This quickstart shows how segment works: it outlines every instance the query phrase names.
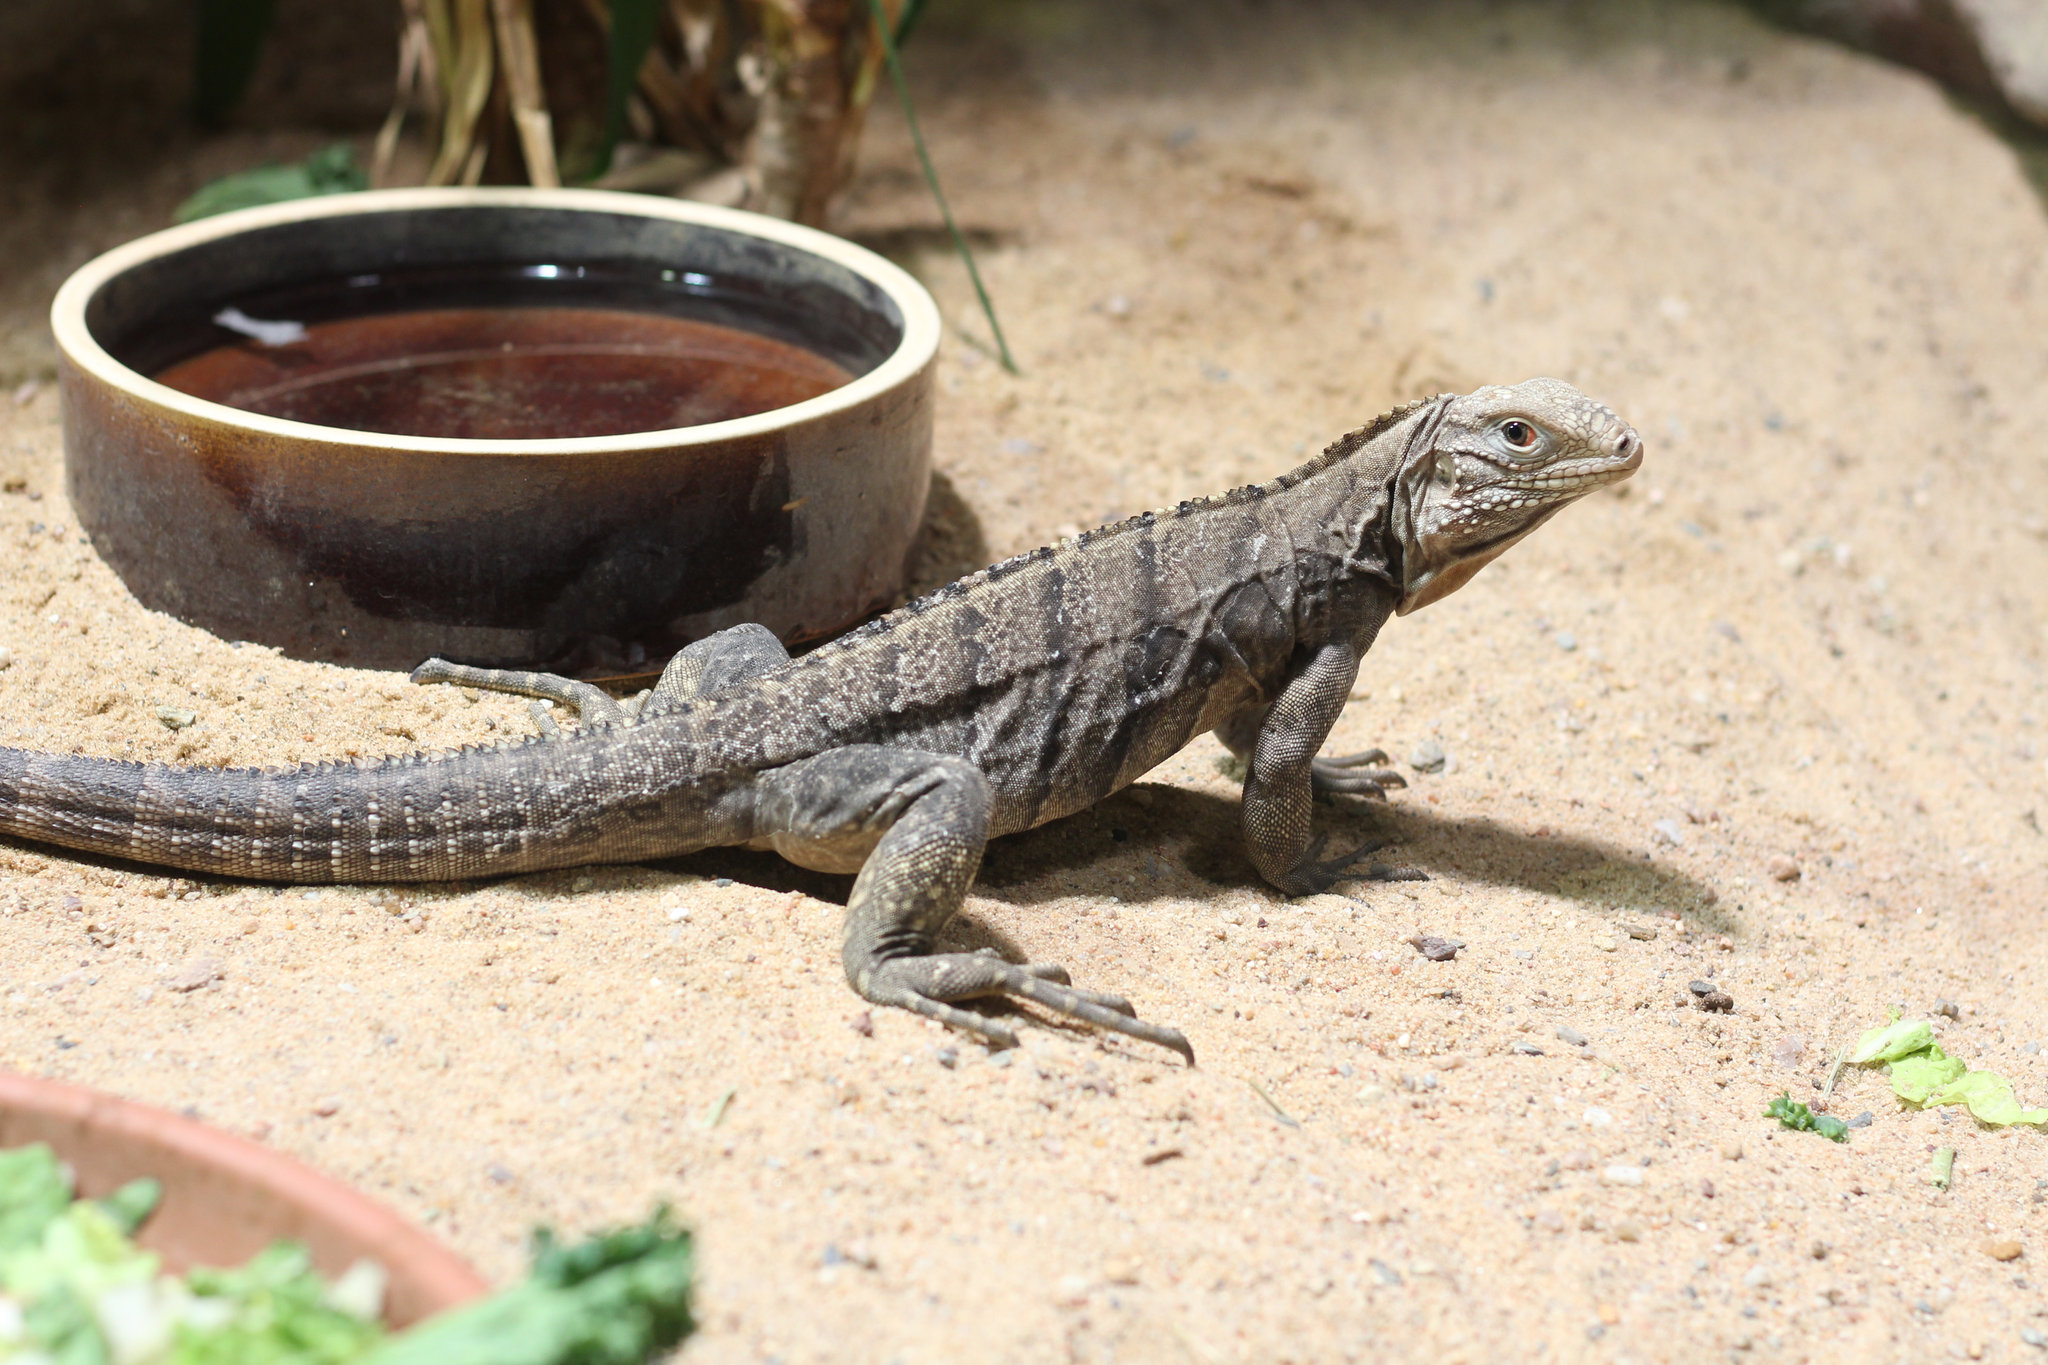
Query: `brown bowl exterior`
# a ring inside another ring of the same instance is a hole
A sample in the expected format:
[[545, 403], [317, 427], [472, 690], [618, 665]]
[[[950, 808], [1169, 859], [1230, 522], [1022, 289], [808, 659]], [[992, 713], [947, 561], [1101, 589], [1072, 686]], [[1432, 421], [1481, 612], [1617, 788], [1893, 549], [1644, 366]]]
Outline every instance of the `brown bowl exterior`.
[[753, 232], [857, 273], [904, 312], [902, 343], [877, 369], [822, 397], [752, 418], [622, 437], [516, 441], [453, 440], [383, 435], [274, 419], [177, 393], [107, 355], [87, 326], [99, 294], [119, 298], [124, 273], [244, 219], [253, 240], [291, 228], [291, 212], [333, 218], [336, 200], [258, 209], [148, 237], [80, 270], [52, 310], [59, 343], [68, 486], [84, 532], [141, 602], [224, 637], [275, 645], [290, 655], [370, 667], [407, 668], [434, 654], [468, 663], [594, 674], [650, 670], [681, 645], [737, 622], [759, 621], [790, 643], [826, 637], [893, 603], [901, 588], [929, 488], [936, 311], [920, 286], [885, 261], [837, 239], [757, 216], [597, 191], [442, 190], [340, 196], [354, 213], [422, 214], [449, 205], [567, 213], [708, 221], [723, 233]]
[[368, 1197], [263, 1146], [164, 1111], [70, 1085], [0, 1072], [0, 1149], [46, 1142], [75, 1170], [80, 1196], [99, 1197], [136, 1178], [153, 1177], [164, 1186], [162, 1203], [139, 1237], [175, 1270], [194, 1265], [238, 1265], [280, 1238], [303, 1242], [323, 1275], [338, 1276], [358, 1259], [373, 1258], [390, 1274], [385, 1319], [398, 1329], [488, 1292], [488, 1285], [461, 1258]]

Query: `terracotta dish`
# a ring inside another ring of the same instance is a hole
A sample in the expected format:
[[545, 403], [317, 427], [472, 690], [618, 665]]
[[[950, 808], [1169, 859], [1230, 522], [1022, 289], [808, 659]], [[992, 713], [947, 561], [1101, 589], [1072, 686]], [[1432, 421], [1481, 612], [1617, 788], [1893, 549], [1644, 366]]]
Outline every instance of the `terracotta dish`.
[[361, 1257], [377, 1260], [390, 1275], [386, 1307], [387, 1323], [400, 1328], [482, 1294], [489, 1288], [470, 1267], [445, 1247], [357, 1191], [255, 1143], [173, 1114], [87, 1089], [0, 1072], [0, 1149], [46, 1141], [75, 1170], [79, 1194], [95, 1198], [144, 1175], [161, 1181], [164, 1199], [139, 1236], [143, 1245], [163, 1255], [169, 1267], [240, 1264], [279, 1238], [304, 1242], [322, 1274], [336, 1277]]
[[758, 620], [790, 642], [826, 637], [894, 602], [928, 495], [937, 308], [902, 269], [844, 240], [774, 219], [674, 200], [591, 190], [418, 189], [331, 196], [227, 214], [140, 238], [85, 265], [55, 298], [69, 492], [84, 532], [141, 602], [227, 638], [274, 644], [292, 656], [405, 669], [428, 657], [594, 675], [652, 671], [681, 645], [728, 625]]

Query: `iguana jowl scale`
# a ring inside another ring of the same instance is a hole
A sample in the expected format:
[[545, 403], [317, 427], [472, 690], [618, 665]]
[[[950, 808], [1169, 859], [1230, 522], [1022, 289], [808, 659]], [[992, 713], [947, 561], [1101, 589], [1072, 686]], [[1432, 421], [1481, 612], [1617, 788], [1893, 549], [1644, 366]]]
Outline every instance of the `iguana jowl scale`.
[[972, 997], [1007, 994], [1193, 1055], [1178, 1031], [1138, 1020], [1121, 997], [1071, 988], [1060, 968], [931, 950], [975, 875], [986, 840], [1075, 813], [1127, 785], [1210, 730], [1247, 762], [1241, 827], [1261, 877], [1288, 895], [1322, 890], [1342, 876], [1351, 859], [1319, 860], [1310, 841], [1314, 792], [1382, 793], [1384, 755], [1316, 758], [1347, 697], [1362, 658], [1388, 617], [1439, 599], [1571, 500], [1634, 471], [1642, 443], [1622, 419], [1561, 381], [1542, 379], [1416, 402], [1387, 414], [1281, 478], [1132, 518], [982, 570], [795, 660], [760, 626], [737, 626], [683, 650], [637, 709], [571, 679], [426, 663], [413, 676], [549, 697], [581, 708], [575, 733], [500, 747], [283, 770], [181, 768], [0, 749], [0, 833], [208, 874], [300, 883], [436, 881], [677, 856], [721, 844], [768, 848], [807, 868], [857, 873], [845, 921], [844, 968], [865, 999], [913, 1010], [1002, 1043], [1015, 1041], [1007, 1023], [954, 1006]]

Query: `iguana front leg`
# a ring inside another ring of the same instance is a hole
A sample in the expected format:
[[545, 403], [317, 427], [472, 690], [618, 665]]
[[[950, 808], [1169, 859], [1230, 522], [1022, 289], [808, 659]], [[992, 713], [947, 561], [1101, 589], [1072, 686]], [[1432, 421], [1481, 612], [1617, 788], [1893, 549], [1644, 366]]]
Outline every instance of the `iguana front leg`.
[[[1350, 794], [1385, 800], [1388, 788], [1406, 788], [1405, 778], [1396, 770], [1379, 766], [1390, 761], [1385, 750], [1377, 748], [1353, 754], [1312, 760], [1310, 773], [1313, 792], [1320, 796]], [[1248, 764], [1260, 730], [1271, 708], [1259, 705], [1239, 713], [1214, 731], [1218, 739], [1241, 761]]]
[[988, 953], [934, 953], [936, 939], [961, 902], [978, 868], [987, 838], [992, 793], [984, 773], [963, 759], [878, 745], [845, 746], [760, 775], [753, 816], [755, 839], [800, 865], [824, 871], [859, 871], [848, 903], [842, 954], [849, 983], [870, 1002], [912, 1010], [1009, 1048], [1018, 1040], [1004, 1022], [955, 1007], [957, 1001], [1000, 994], [1028, 999], [1064, 1015], [1172, 1049], [1193, 1062], [1192, 1048], [1177, 1030], [1137, 1020], [1129, 1003], [1115, 995], [1072, 988], [1065, 970], [1053, 964], [1012, 964]]
[[[1378, 846], [1369, 844], [1335, 860], [1317, 861], [1320, 844], [1310, 845], [1316, 756], [1345, 704], [1359, 667], [1360, 651], [1351, 641], [1334, 641], [1320, 648], [1265, 712], [1251, 747], [1243, 791], [1241, 823], [1251, 861], [1264, 879], [1290, 896], [1325, 891], [1356, 861]], [[1340, 769], [1354, 760], [1335, 760]]]

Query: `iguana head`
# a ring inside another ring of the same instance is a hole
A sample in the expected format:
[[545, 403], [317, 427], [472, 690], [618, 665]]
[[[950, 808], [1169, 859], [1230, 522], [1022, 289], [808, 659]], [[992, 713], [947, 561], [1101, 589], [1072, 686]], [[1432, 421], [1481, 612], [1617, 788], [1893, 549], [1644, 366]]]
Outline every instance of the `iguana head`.
[[1641, 464], [1642, 442], [1635, 430], [1613, 412], [1562, 380], [1539, 378], [1510, 386], [1495, 386], [1443, 400], [1418, 428], [1399, 477], [1396, 529], [1403, 543], [1404, 593], [1397, 612], [1404, 614], [1447, 595], [1565, 505], [1591, 491], [1629, 476]]

